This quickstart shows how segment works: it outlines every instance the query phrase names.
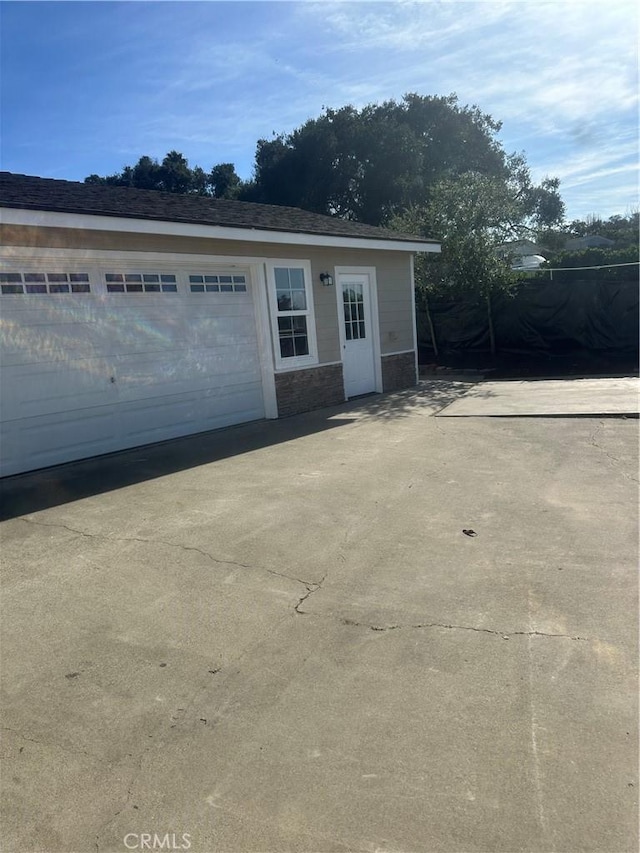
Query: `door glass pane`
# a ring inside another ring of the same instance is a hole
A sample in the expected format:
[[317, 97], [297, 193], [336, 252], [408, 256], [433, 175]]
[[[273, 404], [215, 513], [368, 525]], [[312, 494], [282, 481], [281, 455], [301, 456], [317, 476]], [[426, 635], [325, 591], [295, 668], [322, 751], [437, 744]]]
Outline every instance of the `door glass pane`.
[[364, 287], [362, 283], [352, 282], [343, 286], [343, 296], [345, 323], [345, 336], [346, 340], [359, 340], [366, 337], [366, 333], [364, 313]]

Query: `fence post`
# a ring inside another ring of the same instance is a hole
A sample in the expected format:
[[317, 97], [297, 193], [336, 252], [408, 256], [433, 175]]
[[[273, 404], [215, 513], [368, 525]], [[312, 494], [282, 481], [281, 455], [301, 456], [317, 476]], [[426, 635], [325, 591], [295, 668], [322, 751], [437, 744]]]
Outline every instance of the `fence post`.
[[495, 357], [496, 349], [495, 334], [492, 315], [492, 310], [491, 297], [489, 292], [486, 296], [488, 322], [490, 342], [491, 354]]
[[425, 297], [424, 303], [425, 305], [425, 310], [434, 352], [436, 359], [438, 359], [439, 355], [436, 337], [431, 315], [430, 312], [428, 298]]

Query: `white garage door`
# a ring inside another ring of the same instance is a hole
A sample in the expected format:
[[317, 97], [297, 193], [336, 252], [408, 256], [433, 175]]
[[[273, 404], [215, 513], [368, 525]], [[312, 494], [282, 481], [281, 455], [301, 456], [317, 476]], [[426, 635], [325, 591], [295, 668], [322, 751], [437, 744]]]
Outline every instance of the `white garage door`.
[[248, 269], [208, 267], [204, 269], [138, 268], [114, 264], [101, 267], [58, 262], [38, 269], [24, 265], [0, 273], [0, 307], [2, 328], [1, 375], [0, 475], [4, 476], [121, 449], [222, 427], [265, 417], [250, 275]]

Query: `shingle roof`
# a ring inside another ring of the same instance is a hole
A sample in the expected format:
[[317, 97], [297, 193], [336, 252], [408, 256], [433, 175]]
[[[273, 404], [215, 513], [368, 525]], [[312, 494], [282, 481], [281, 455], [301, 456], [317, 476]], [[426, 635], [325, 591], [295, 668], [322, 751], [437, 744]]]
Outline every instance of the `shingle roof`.
[[438, 241], [287, 207], [176, 194], [123, 187], [114, 187], [0, 172], [0, 205], [11, 208], [132, 218], [236, 228], [407, 242], [437, 243]]

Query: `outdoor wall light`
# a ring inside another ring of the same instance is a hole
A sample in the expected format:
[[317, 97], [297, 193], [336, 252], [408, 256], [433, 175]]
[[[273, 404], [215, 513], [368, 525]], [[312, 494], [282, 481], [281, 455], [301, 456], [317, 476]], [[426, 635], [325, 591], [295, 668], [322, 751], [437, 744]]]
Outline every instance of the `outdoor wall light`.
[[323, 286], [334, 286], [334, 280], [331, 274], [327, 272], [322, 272], [319, 277], [321, 282]]

